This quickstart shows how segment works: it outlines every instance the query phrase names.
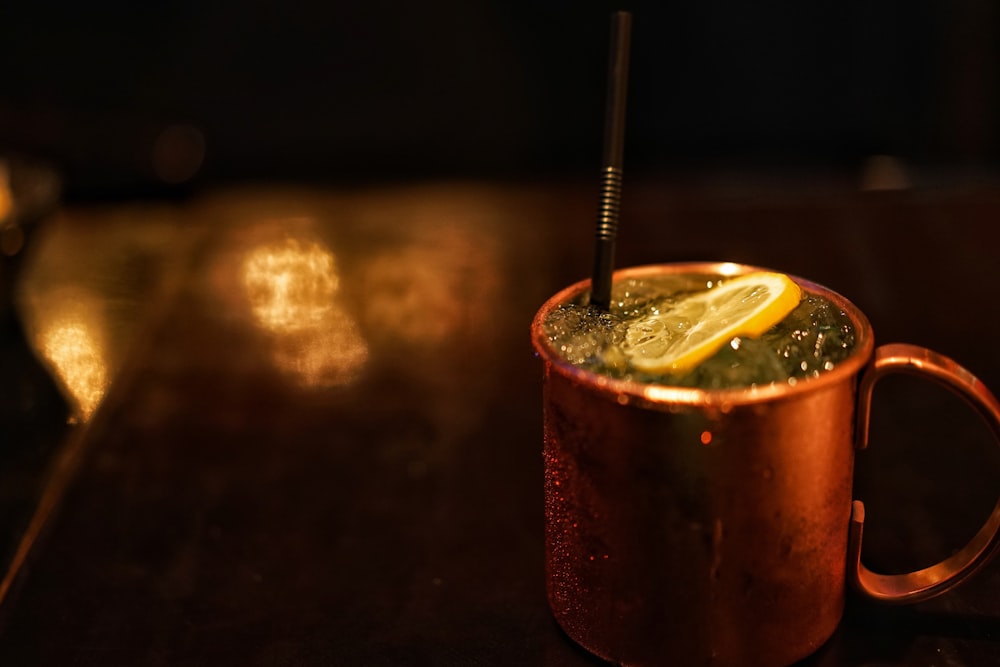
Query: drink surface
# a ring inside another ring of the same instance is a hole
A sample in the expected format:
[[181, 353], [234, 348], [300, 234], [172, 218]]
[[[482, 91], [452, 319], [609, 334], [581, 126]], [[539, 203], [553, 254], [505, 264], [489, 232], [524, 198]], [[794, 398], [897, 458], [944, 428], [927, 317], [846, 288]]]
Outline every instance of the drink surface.
[[690, 371], [676, 374], [653, 374], [641, 371], [631, 364], [627, 346], [627, 333], [630, 327], [650, 317], [664, 313], [692, 294], [716, 287], [725, 282], [726, 277], [706, 274], [670, 274], [618, 280], [613, 284], [610, 311], [601, 312], [587, 305], [588, 294], [582, 294], [576, 301], [564, 304], [552, 311], [543, 326], [551, 348], [572, 364], [609, 377], [646, 383], [707, 389], [729, 389], [777, 383], [793, 384], [819, 375], [834, 368], [851, 354], [856, 338], [854, 327], [849, 317], [835, 304], [821, 296], [803, 290], [800, 304], [779, 323], [759, 337], [738, 336], [727, 340], [716, 353]]

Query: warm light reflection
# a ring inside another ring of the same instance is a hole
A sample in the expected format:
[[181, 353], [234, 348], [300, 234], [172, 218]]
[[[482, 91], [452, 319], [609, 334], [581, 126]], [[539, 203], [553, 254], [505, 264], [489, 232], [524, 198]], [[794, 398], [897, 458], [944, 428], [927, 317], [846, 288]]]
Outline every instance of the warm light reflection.
[[463, 305], [449, 283], [447, 265], [442, 265], [434, 254], [418, 249], [406, 249], [373, 259], [367, 268], [366, 292], [369, 296], [366, 306], [367, 319], [375, 330], [385, 334], [392, 334], [410, 342], [438, 342], [448, 336], [461, 318]]
[[346, 384], [354, 380], [368, 357], [368, 349], [353, 320], [339, 308], [332, 308], [319, 325], [303, 335], [289, 335], [275, 338], [272, 358], [278, 368], [295, 375], [305, 386], [329, 386]]
[[243, 283], [254, 315], [263, 327], [270, 330], [291, 332], [316, 326], [322, 322], [332, 307], [332, 299], [339, 283], [332, 254], [315, 243], [302, 244], [297, 239], [288, 239], [283, 242], [256, 248], [247, 255], [243, 263]]
[[355, 379], [368, 357], [368, 348], [352, 318], [334, 302], [339, 280], [333, 254], [319, 242], [291, 238], [278, 242], [258, 245], [245, 254], [242, 264], [242, 283], [252, 314], [261, 327], [272, 335], [272, 358], [277, 367], [292, 374], [306, 386], [326, 386], [347, 384]]
[[427, 229], [421, 242], [373, 258], [365, 269], [365, 317], [371, 331], [410, 343], [438, 344], [464, 330], [468, 334], [486, 324], [499, 286], [499, 273], [493, 245], [488, 238], [484, 238], [456, 225], [440, 223], [435, 228]]
[[93, 311], [78, 303], [48, 321], [42, 322], [37, 335], [37, 349], [50, 364], [76, 407], [79, 418], [85, 421], [92, 415], [104, 396], [108, 383], [108, 369], [106, 356], [99, 330], [99, 323]]

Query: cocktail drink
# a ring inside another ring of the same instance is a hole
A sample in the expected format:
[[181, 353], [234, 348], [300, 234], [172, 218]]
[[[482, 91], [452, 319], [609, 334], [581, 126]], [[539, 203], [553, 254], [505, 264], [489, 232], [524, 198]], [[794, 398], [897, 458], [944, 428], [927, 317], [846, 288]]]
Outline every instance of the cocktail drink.
[[[840, 307], [818, 293], [804, 292], [788, 277], [762, 272], [734, 276], [738, 267], [722, 264], [719, 273], [638, 273], [614, 283], [608, 312], [590, 307], [585, 293], [551, 311], [542, 325], [553, 350], [574, 365], [611, 378], [673, 386], [712, 389], [755, 387], [776, 383], [795, 384], [830, 370], [850, 355], [855, 343], [855, 328], [850, 318]], [[766, 318], [755, 335], [747, 335], [733, 322], [745, 311], [760, 311]], [[699, 335], [701, 348], [696, 350], [690, 341]], [[768, 298], [778, 308], [768, 314]], [[678, 349], [687, 342], [690, 353]], [[661, 362], [664, 355], [673, 352], [673, 357]]]
[[852, 498], [854, 450], [866, 444], [871, 392], [879, 377], [902, 371], [931, 378], [963, 396], [987, 421], [1000, 442], [1000, 403], [966, 369], [922, 347], [898, 344], [875, 348], [868, 319], [846, 299], [818, 285], [778, 273], [728, 263], [663, 265], [612, 272], [620, 206], [630, 15], [619, 11], [612, 16], [603, 164], [592, 277], [558, 292], [541, 307], [532, 324], [532, 341], [545, 369], [543, 386], [547, 592], [551, 609], [567, 635], [592, 652], [621, 665], [784, 667], [810, 654], [831, 636], [842, 615], [848, 583], [868, 597], [894, 602], [917, 601], [941, 593], [975, 571], [1000, 550], [1000, 501], [983, 527], [965, 547], [941, 563], [913, 573], [881, 576], [860, 563], [865, 506]]
[[984, 563], [1000, 546], [1000, 506], [968, 547], [935, 568], [904, 575], [875, 575], [859, 562], [864, 505], [851, 499], [854, 451], [865, 443], [870, 392], [878, 377], [898, 371], [928, 375], [971, 400], [1000, 438], [1000, 403], [964, 370], [930, 351], [902, 344], [875, 348], [869, 321], [850, 301], [819, 285], [750, 267], [728, 264], [684, 264], [634, 268], [616, 272], [608, 311], [588, 307], [589, 280], [555, 294], [538, 312], [532, 326], [533, 343], [544, 365], [544, 444], [547, 589], [552, 613], [569, 636], [589, 650], [616, 663], [634, 665], [786, 666], [818, 649], [839, 624], [849, 582], [867, 596], [894, 601], [920, 600], [943, 591]]

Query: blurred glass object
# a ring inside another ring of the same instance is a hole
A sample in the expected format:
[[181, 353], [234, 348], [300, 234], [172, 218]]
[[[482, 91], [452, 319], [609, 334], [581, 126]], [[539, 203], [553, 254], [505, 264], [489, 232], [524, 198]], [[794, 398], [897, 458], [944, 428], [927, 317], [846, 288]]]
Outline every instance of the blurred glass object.
[[0, 229], [7, 229], [17, 226], [24, 227], [35, 224], [42, 218], [53, 211], [58, 203], [61, 192], [61, 180], [53, 168], [40, 161], [22, 157], [0, 155]]
[[24, 245], [24, 232], [18, 225], [5, 223], [14, 209], [14, 197], [10, 187], [10, 166], [5, 162], [0, 161], [0, 254], [10, 257], [17, 254]]
[[82, 421], [87, 421], [103, 398], [108, 386], [108, 362], [100, 307], [97, 298], [85, 290], [71, 288], [50, 293], [39, 307], [53, 315], [43, 321], [36, 335], [36, 346], [52, 369], [74, 405], [77, 418]]
[[39, 223], [57, 208], [61, 192], [61, 181], [55, 170], [42, 162], [21, 157], [0, 155], [0, 317], [4, 316], [10, 308], [14, 284], [20, 272], [24, 252], [34, 236]]
[[7, 162], [0, 162], [0, 221], [5, 220], [10, 213], [13, 207], [12, 195], [10, 185], [10, 170]]
[[58, 385], [71, 409], [74, 421], [89, 421], [133, 348], [140, 328], [169, 295], [163, 279], [184, 262], [187, 234], [179, 230], [173, 209], [166, 205], [116, 205], [62, 211], [43, 227], [29, 253], [13, 299], [26, 338], [34, 353]]

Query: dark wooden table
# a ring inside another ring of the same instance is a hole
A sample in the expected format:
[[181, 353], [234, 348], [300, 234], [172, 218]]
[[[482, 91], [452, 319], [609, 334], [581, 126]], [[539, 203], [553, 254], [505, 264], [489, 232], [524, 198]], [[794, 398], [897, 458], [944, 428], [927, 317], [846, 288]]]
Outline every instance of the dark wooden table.
[[[543, 576], [540, 368], [527, 340], [530, 318], [546, 296], [589, 272], [595, 193], [591, 183], [548, 182], [539, 184], [449, 183], [362, 187], [244, 187], [204, 194], [189, 201], [68, 207], [40, 228], [28, 246], [14, 309], [4, 315], [1, 497], [7, 541], [0, 633], [0, 665], [600, 665], [564, 637], [547, 612]], [[1000, 188], [988, 186], [865, 192], [846, 186], [649, 177], [628, 184], [618, 255], [619, 266], [691, 259], [721, 259], [763, 265], [810, 278], [850, 297], [870, 316], [879, 342], [904, 341], [930, 346], [972, 369], [987, 385], [1000, 389], [1000, 234]], [[879, 386], [872, 446], [857, 459], [856, 494], [868, 508], [865, 560], [874, 570], [901, 571], [931, 564], [958, 549], [990, 512], [1000, 491], [1000, 451], [974, 413], [942, 390], [902, 378]], [[803, 665], [1000, 665], [1000, 562], [994, 562], [961, 588], [914, 607], [882, 607], [852, 598], [837, 635]]]

